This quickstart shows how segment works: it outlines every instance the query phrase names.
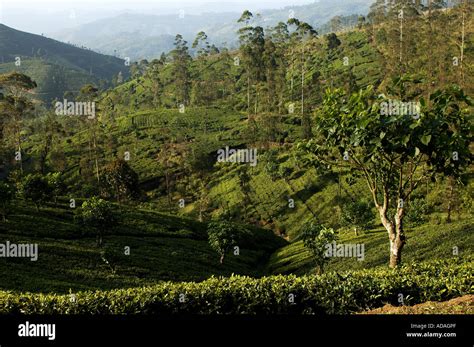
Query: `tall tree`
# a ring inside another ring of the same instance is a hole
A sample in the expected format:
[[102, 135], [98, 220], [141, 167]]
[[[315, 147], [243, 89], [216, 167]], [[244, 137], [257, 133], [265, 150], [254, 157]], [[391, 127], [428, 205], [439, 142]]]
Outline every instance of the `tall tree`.
[[179, 33], [175, 38], [174, 48], [171, 52], [172, 64], [172, 76], [174, 87], [175, 101], [177, 105], [181, 104], [186, 105], [189, 103], [189, 99], [191, 84], [190, 64], [191, 60], [187, 43]]
[[306, 58], [306, 47], [307, 41], [318, 36], [317, 30], [314, 30], [312, 26], [305, 22], [300, 21], [296, 18], [292, 18], [288, 20], [288, 24], [296, 27], [292, 34], [293, 39], [300, 44], [301, 48], [301, 100], [300, 98], [301, 106], [301, 115], [303, 130], [303, 137], [307, 139], [311, 137], [311, 124], [309, 114], [306, 113], [305, 106], [305, 82], [307, 77], [306, 73], [307, 69], [306, 67], [307, 63]]
[[20, 165], [20, 171], [23, 172], [22, 141], [22, 130], [24, 118], [33, 111], [34, 107], [32, 102], [27, 94], [38, 85], [30, 77], [20, 73], [13, 72], [8, 74], [0, 75], [0, 91], [2, 95], [0, 99], [0, 116], [2, 119], [2, 135], [3, 137], [5, 128], [11, 132], [11, 139], [16, 149], [16, 158]]
[[251, 110], [251, 92], [254, 88], [254, 114], [257, 114], [259, 100], [258, 100], [260, 84], [259, 84], [265, 80], [265, 64], [263, 59], [265, 48], [265, 38], [264, 29], [260, 26], [252, 26], [251, 23], [253, 15], [250, 11], [244, 11], [237, 23], [243, 23], [245, 25], [238, 30], [240, 46], [240, 53], [242, 57], [242, 62], [245, 73], [244, 75], [247, 82], [247, 111], [250, 118]]

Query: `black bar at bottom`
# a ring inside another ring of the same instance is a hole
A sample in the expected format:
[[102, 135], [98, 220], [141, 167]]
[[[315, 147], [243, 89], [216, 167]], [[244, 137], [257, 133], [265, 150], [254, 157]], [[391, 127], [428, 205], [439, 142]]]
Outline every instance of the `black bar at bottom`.
[[[299, 343], [309, 346], [345, 346], [432, 346], [474, 346], [473, 315], [363, 315], [335, 316], [307, 316], [184, 316], [0, 316], [0, 347], [30, 346], [117, 346], [121, 345], [134, 346], [148, 346], [173, 345], [180, 346], [184, 343], [200, 346], [217, 345], [222, 346], [254, 343], [261, 339], [263, 346], [268, 346], [272, 343], [284, 343], [294, 346]], [[20, 330], [25, 334], [28, 326], [29, 330], [26, 334], [38, 334], [43, 333], [43, 337], [19, 336]], [[52, 334], [52, 327], [43, 324], [54, 324], [54, 341]]]

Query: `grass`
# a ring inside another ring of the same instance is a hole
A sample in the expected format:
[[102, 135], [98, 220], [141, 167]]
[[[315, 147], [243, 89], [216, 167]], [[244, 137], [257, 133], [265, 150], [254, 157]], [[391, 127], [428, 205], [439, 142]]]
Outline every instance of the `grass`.
[[[253, 241], [243, 245], [238, 256], [228, 255], [223, 265], [219, 264], [219, 257], [208, 245], [205, 224], [183, 218], [147, 211], [132, 209], [123, 209], [120, 225], [114, 230], [112, 235], [105, 235], [105, 244], [103, 249], [96, 247], [95, 232], [83, 230], [79, 224], [74, 222], [74, 215], [72, 211], [51, 206], [44, 207], [38, 214], [32, 206], [18, 202], [15, 206], [15, 211], [10, 214], [7, 223], [0, 223], [0, 242], [9, 241], [13, 243], [38, 243], [39, 251], [39, 259], [35, 263], [28, 259], [0, 258], [0, 289], [39, 292], [52, 292], [65, 293], [70, 290], [107, 289], [122, 288], [149, 285], [165, 280], [178, 281], [201, 281], [213, 275], [227, 276], [236, 273], [259, 277], [263, 272], [263, 267], [272, 251], [285, 243], [268, 231], [252, 228]], [[102, 258], [102, 251], [115, 272]], [[125, 247], [130, 247], [130, 255], [125, 255]]]
[[[474, 250], [474, 218], [471, 217], [448, 224], [442, 224], [438, 225], [428, 224], [415, 228], [406, 228], [407, 241], [402, 254], [402, 261], [407, 262], [416, 261], [420, 262], [424, 261], [454, 257], [453, 252], [453, 247], [458, 247], [459, 257], [470, 255]], [[387, 266], [389, 260], [388, 237], [385, 229], [377, 228], [357, 236], [351, 231], [346, 229], [341, 230], [338, 243], [364, 244], [365, 252], [365, 261], [359, 261], [355, 258], [335, 258], [331, 259], [325, 271], [337, 271], [356, 270]], [[268, 269], [270, 273], [279, 274], [297, 273], [302, 274], [313, 271], [313, 267], [310, 253], [304, 246], [300, 239], [276, 251], [269, 260]]]

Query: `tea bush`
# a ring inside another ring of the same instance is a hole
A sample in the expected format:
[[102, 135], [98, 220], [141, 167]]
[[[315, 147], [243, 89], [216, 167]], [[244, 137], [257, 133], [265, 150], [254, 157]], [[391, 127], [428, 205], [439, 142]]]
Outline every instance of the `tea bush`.
[[413, 263], [397, 269], [372, 269], [342, 274], [334, 273], [298, 277], [293, 275], [284, 275], [265, 277], [257, 279], [243, 276], [234, 276], [227, 278], [212, 277], [200, 283], [190, 282], [173, 283], [167, 282], [148, 287], [107, 291], [81, 292], [71, 295], [17, 293], [11, 292], [0, 292], [0, 314], [128, 314], [309, 314], [345, 314], [382, 306], [386, 303], [397, 304], [398, 295], [402, 293], [405, 298], [410, 298], [410, 305], [428, 301], [440, 301], [467, 294], [473, 294], [473, 276], [474, 264], [471, 258], [457, 258], [427, 263]]

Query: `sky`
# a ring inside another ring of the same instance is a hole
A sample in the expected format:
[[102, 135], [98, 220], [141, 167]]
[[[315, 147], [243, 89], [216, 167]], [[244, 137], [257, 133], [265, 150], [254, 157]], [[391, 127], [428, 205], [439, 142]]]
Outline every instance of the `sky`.
[[88, 23], [101, 18], [112, 17], [122, 13], [168, 14], [178, 13], [183, 10], [188, 14], [199, 14], [205, 12], [240, 12], [245, 9], [254, 10], [281, 8], [287, 6], [301, 5], [315, 2], [315, 0], [177, 0], [173, 1], [167, 0], [59, 0], [0, 0], [0, 23], [7, 25], [16, 29], [37, 34], [56, 32], [62, 29], [69, 28]]

